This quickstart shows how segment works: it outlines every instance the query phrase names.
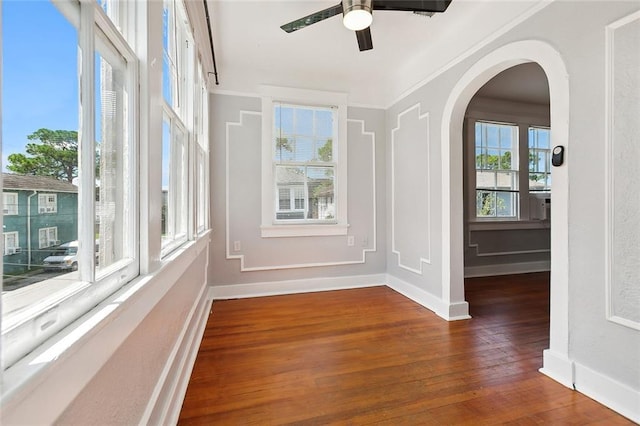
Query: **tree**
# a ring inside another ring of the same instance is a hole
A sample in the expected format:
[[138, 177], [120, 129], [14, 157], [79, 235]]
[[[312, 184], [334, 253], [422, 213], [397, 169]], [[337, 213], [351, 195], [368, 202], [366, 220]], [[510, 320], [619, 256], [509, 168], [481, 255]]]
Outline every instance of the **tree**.
[[78, 135], [76, 131], [60, 130], [51, 130], [42, 128], [26, 137], [30, 140], [39, 142], [27, 143], [26, 152], [29, 156], [19, 153], [9, 154], [7, 169], [13, 172], [26, 175], [50, 176], [59, 180], [64, 180], [71, 183], [78, 174]]
[[328, 139], [326, 143], [321, 147], [318, 150], [318, 156], [320, 160], [326, 162], [330, 162], [332, 159], [333, 150], [332, 145], [332, 139]]

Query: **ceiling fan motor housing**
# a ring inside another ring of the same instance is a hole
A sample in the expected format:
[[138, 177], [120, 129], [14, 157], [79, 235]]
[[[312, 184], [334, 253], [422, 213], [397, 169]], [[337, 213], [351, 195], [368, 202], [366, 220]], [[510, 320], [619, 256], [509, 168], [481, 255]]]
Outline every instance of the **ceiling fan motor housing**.
[[372, 0], [342, 0], [343, 12], [343, 23], [348, 28], [357, 31], [362, 30], [370, 26], [372, 21]]

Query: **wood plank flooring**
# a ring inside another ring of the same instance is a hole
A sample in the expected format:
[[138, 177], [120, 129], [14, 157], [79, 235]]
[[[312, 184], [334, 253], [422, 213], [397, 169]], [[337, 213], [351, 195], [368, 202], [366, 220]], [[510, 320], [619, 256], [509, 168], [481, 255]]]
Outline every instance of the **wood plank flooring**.
[[542, 350], [548, 347], [549, 309], [548, 273], [467, 280], [465, 287], [473, 320], [446, 322], [431, 312], [390, 289], [383, 287], [214, 302], [180, 416], [179, 424], [230, 425], [267, 425], [290, 424], [310, 425], [343, 424], [419, 425], [496, 424], [528, 425], [539, 424], [633, 424], [621, 416], [581, 394], [566, 388], [538, 372], [542, 364]]

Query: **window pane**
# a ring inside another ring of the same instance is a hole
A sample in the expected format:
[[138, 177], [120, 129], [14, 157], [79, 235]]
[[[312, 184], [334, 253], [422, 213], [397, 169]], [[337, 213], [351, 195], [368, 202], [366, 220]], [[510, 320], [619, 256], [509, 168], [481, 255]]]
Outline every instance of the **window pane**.
[[169, 216], [169, 194], [171, 155], [171, 124], [166, 114], [163, 118], [162, 137], [162, 192], [161, 233], [163, 241], [167, 239], [172, 239], [173, 237], [169, 223], [168, 214]]
[[[115, 49], [108, 49], [106, 40], [99, 39], [98, 50], [95, 56], [96, 81], [95, 86], [96, 113], [95, 138], [95, 157], [96, 161], [95, 178], [95, 240], [94, 244], [97, 270], [105, 268], [123, 259], [131, 257], [132, 237], [126, 230], [130, 228], [130, 197], [131, 185], [126, 183], [132, 180], [131, 171], [127, 166], [129, 162], [129, 147], [127, 127], [127, 116], [128, 94], [125, 87], [126, 77], [126, 62], [115, 53]], [[104, 57], [100, 50], [104, 51]]]
[[308, 178], [309, 208], [307, 219], [335, 220], [334, 184], [334, 171], [333, 167], [307, 167]]
[[549, 191], [551, 188], [551, 160], [550, 137], [550, 128], [529, 127], [528, 131], [529, 161], [529, 187], [531, 191]]

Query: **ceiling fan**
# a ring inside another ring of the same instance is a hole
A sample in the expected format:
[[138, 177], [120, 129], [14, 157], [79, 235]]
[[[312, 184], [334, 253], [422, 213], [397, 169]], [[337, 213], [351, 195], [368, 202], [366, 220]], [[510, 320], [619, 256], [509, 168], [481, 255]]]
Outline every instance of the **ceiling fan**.
[[360, 51], [373, 49], [370, 28], [373, 18], [372, 14], [373, 10], [401, 11], [409, 11], [421, 14], [431, 14], [445, 11], [452, 0], [343, 0], [338, 4], [280, 26], [285, 32], [290, 33], [306, 27], [339, 14], [343, 13], [343, 24], [349, 29], [355, 31]]

